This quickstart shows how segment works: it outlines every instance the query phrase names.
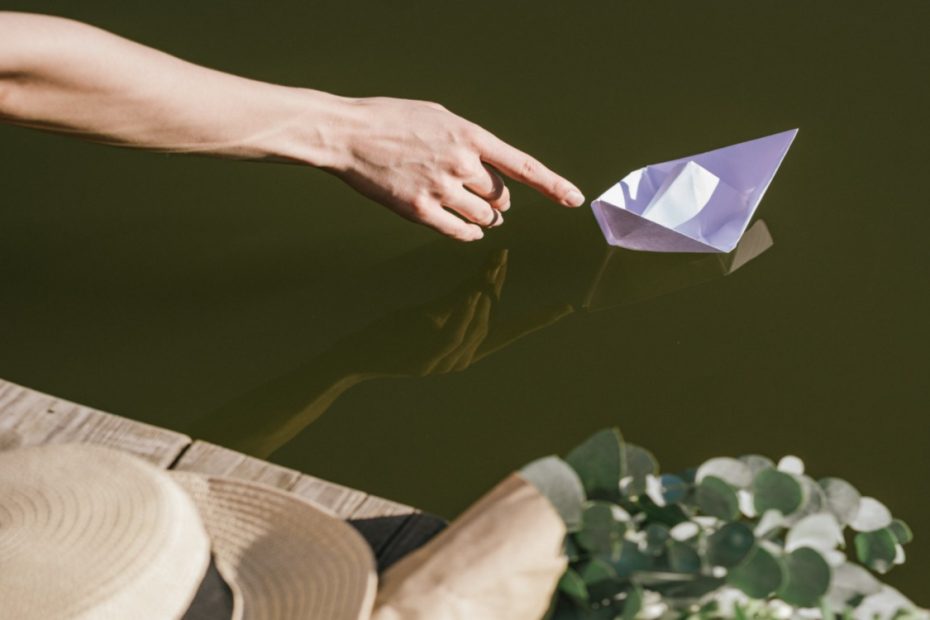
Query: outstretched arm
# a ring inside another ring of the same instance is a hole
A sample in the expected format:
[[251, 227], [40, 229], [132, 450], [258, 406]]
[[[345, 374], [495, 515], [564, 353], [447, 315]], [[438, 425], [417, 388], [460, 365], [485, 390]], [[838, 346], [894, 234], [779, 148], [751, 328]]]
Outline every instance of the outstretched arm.
[[499, 214], [510, 206], [509, 193], [496, 171], [529, 185], [564, 206], [579, 206], [585, 199], [571, 183], [485, 130], [434, 103], [386, 98], [345, 98], [315, 90], [282, 86], [247, 79], [198, 66], [90, 26], [66, 19], [0, 11], [0, 121], [71, 134], [104, 143], [173, 152], [188, 152], [243, 159], [299, 163], [332, 171], [357, 190], [407, 218], [464, 241], [482, 238], [482, 227], [501, 221]]

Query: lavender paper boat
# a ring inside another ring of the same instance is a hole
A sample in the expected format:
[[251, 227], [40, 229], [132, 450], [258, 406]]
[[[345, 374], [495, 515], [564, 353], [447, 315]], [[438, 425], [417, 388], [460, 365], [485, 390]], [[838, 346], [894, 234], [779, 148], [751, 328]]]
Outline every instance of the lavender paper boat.
[[732, 251], [738, 243], [798, 131], [794, 129], [762, 138], [687, 157], [648, 166], [631, 172], [592, 203], [594, 214], [609, 244], [635, 250], [662, 252], [681, 252], [722, 253]]

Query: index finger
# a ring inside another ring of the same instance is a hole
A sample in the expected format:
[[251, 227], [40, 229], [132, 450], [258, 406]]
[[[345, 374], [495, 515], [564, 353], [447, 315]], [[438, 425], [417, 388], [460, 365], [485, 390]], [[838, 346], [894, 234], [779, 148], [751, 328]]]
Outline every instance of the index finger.
[[550, 170], [536, 159], [503, 141], [481, 128], [478, 132], [477, 144], [482, 161], [493, 166], [505, 175], [533, 188], [565, 206], [577, 207], [583, 204], [585, 199], [580, 190], [567, 180]]

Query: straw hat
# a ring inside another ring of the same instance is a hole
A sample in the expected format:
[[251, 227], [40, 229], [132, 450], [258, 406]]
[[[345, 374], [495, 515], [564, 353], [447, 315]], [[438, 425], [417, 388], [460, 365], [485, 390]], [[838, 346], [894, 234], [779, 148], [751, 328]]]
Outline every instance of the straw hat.
[[431, 541], [387, 570], [376, 598], [375, 563], [367, 543], [350, 525], [302, 498], [257, 483], [181, 472], [166, 472], [125, 453], [87, 445], [55, 445], [0, 451], [0, 617], [21, 620], [194, 620], [224, 618], [256, 620], [536, 620], [543, 615], [566, 562], [561, 547], [566, 528], [556, 511], [534, 486], [516, 474], [506, 479]]
[[376, 590], [375, 562], [368, 546], [352, 527], [326, 511], [292, 495], [259, 484], [187, 473], [168, 473], [125, 453], [87, 445], [57, 445], [26, 448], [0, 453], [0, 615], [20, 620], [91, 619], [161, 620], [184, 617], [205, 581], [212, 554], [216, 568], [232, 592], [232, 618], [364, 620], [369, 617]]

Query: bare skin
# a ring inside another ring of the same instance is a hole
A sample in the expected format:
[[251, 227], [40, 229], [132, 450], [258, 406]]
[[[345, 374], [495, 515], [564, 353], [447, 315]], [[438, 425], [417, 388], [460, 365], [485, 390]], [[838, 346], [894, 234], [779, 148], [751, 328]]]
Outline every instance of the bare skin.
[[585, 202], [581, 193], [573, 184], [482, 128], [431, 102], [386, 98], [346, 98], [319, 91], [259, 82], [201, 67], [87, 25], [62, 18], [0, 11], [0, 121], [68, 134], [108, 144], [170, 152], [189, 152], [221, 157], [302, 164], [330, 171], [361, 193], [406, 218], [464, 242], [482, 238], [484, 227], [500, 225], [510, 204], [510, 194], [499, 173], [532, 187], [563, 206], [576, 207]]

